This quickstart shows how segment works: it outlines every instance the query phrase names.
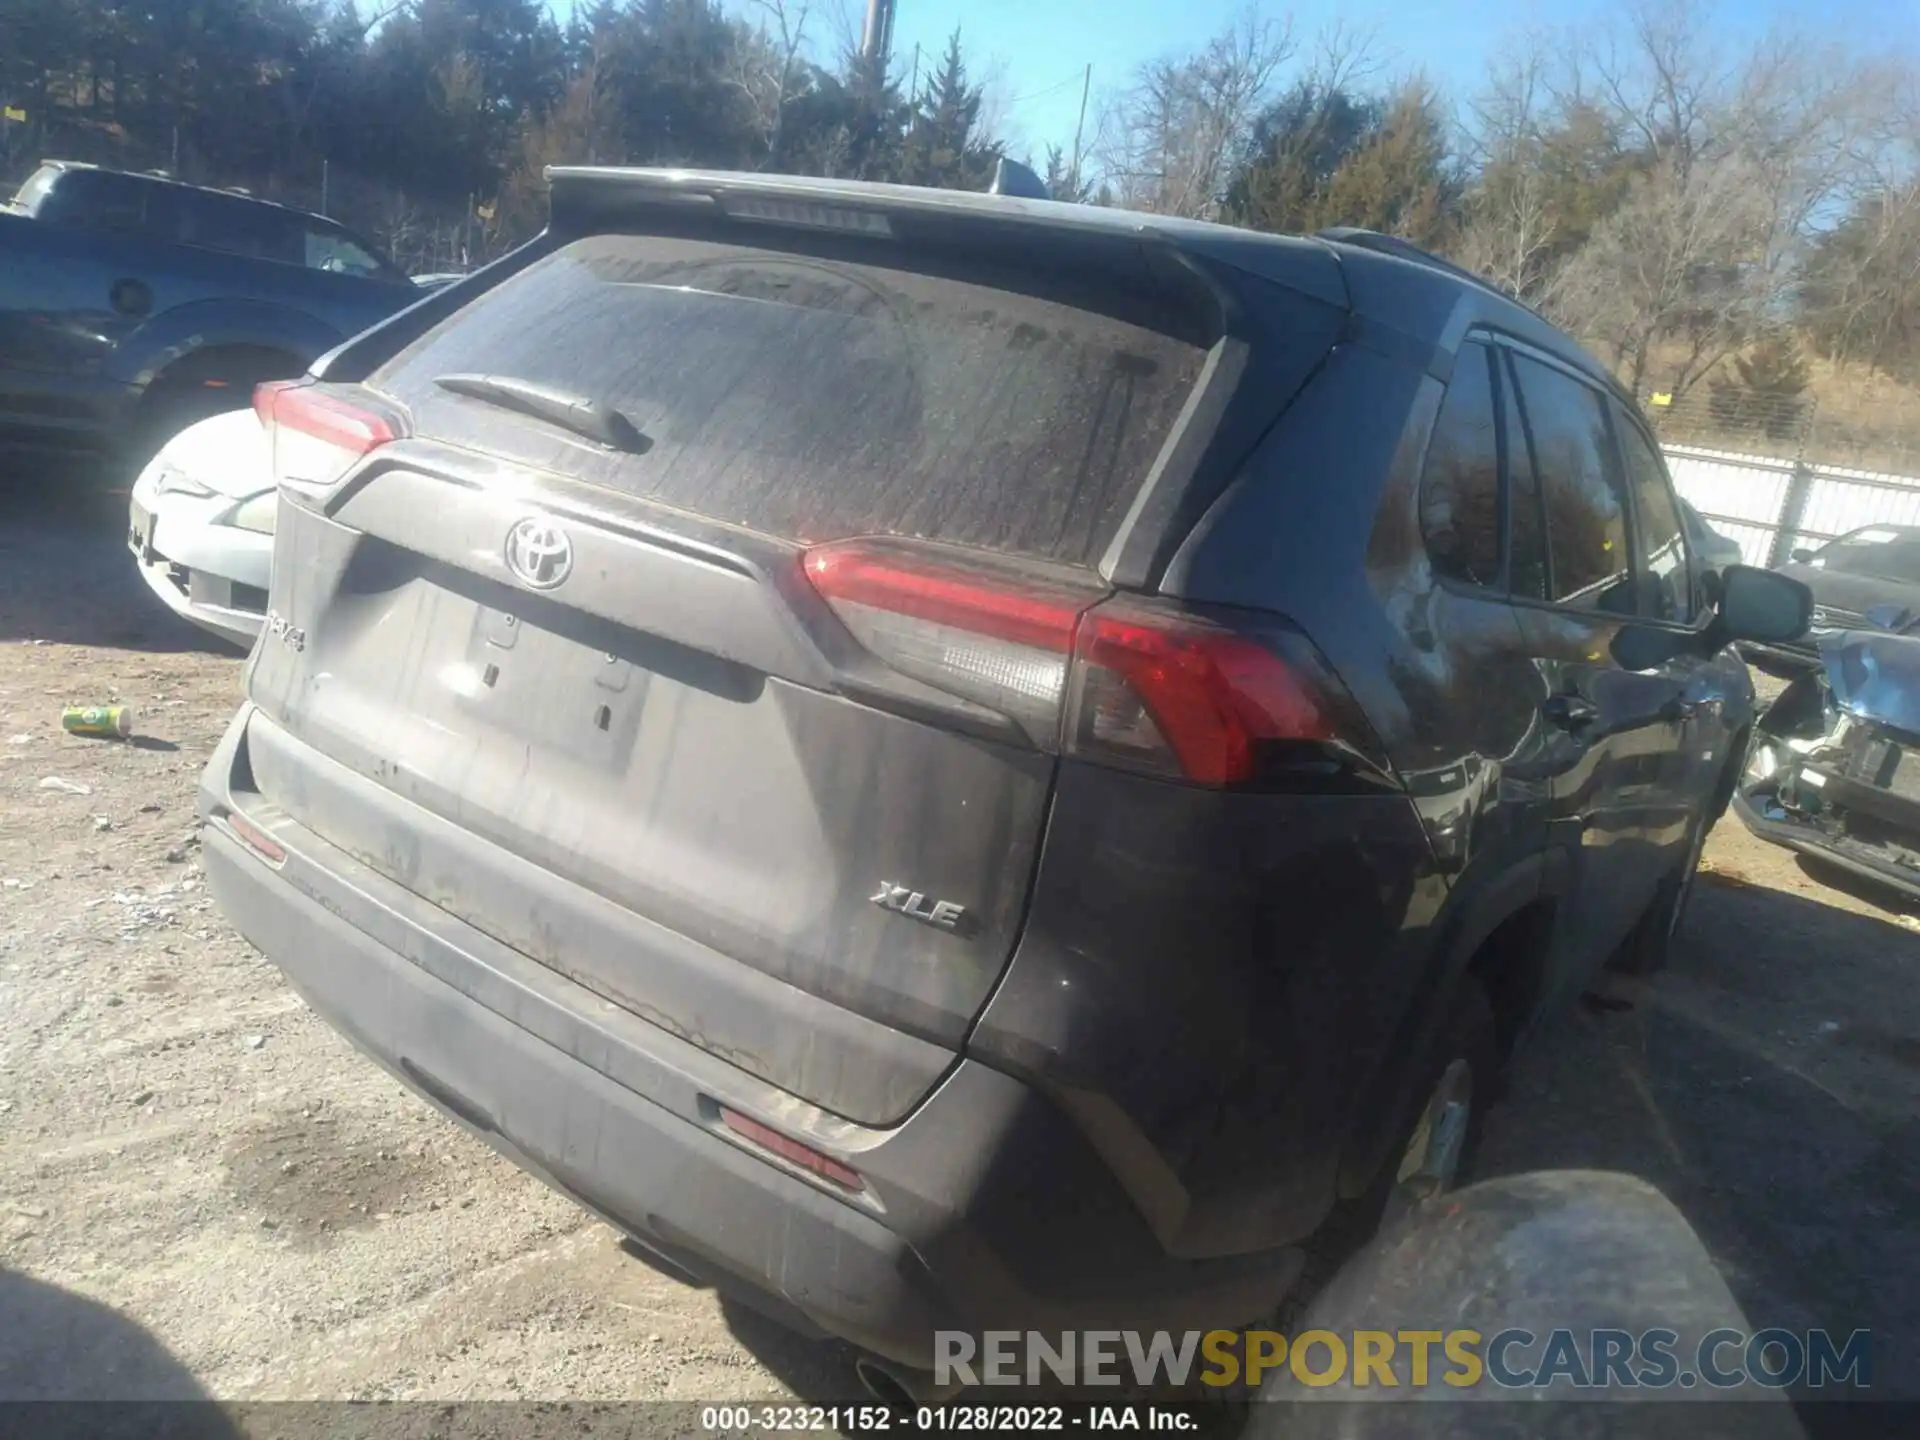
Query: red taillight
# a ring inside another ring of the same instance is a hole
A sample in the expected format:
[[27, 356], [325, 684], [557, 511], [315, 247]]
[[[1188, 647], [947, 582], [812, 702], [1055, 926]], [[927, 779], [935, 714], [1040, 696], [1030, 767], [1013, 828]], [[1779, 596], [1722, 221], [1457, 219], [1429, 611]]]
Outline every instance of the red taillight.
[[1251, 779], [1259, 770], [1262, 741], [1333, 741], [1336, 735], [1315, 695], [1284, 659], [1259, 642], [1210, 624], [1197, 624], [1155, 613], [1142, 605], [1116, 602], [1091, 612], [1080, 624], [1076, 648], [1078, 681], [1074, 723], [1068, 734], [1068, 751], [1132, 761], [1144, 768], [1166, 770], [1202, 784], [1226, 785]]
[[257, 386], [252, 405], [267, 432], [277, 481], [299, 488], [324, 489], [339, 481], [358, 459], [397, 438], [395, 429], [385, 417], [306, 381], [278, 381]]
[[1056, 739], [1077, 620], [1106, 590], [964, 565], [895, 546], [857, 540], [809, 550], [805, 558], [805, 575], [859, 642], [897, 671], [987, 707], [1018, 722], [1036, 743], [1051, 749]]
[[720, 1118], [727, 1128], [756, 1145], [843, 1188], [860, 1192], [866, 1188], [863, 1178], [849, 1167], [723, 1105], [719, 1110]]
[[1037, 743], [1050, 750], [1219, 787], [1255, 778], [1267, 742], [1331, 743], [1341, 738], [1323, 702], [1327, 679], [1314, 666], [1302, 668], [1267, 642], [1210, 620], [1172, 611], [1153, 601], [1111, 598], [1104, 587], [1029, 576], [1009, 568], [930, 557], [908, 545], [854, 540], [809, 550], [805, 574], [859, 641], [893, 669], [1014, 718]]

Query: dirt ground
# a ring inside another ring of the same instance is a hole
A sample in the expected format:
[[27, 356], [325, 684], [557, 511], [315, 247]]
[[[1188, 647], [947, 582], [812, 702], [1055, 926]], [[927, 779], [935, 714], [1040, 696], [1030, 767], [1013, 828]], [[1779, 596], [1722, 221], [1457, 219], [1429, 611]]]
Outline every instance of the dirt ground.
[[[199, 867], [191, 798], [198, 772], [237, 701], [242, 659], [173, 619], [146, 593], [118, 539], [116, 516], [30, 503], [0, 495], [0, 994], [0, 1394], [14, 1397], [546, 1399], [856, 1397], [849, 1355], [799, 1340], [630, 1254], [615, 1234], [431, 1113], [320, 1023], [210, 906]], [[1662, 1187], [1701, 1231], [1754, 1324], [1875, 1331], [1875, 1391], [1920, 1398], [1920, 919], [1829, 882], [1727, 821], [1714, 834], [1677, 968], [1623, 994], [1631, 1008], [1569, 1013], [1521, 1062], [1488, 1131], [1482, 1174], [1571, 1165], [1633, 1172]], [[139, 711], [138, 740], [122, 744], [65, 736], [58, 717], [65, 702], [127, 702]]]

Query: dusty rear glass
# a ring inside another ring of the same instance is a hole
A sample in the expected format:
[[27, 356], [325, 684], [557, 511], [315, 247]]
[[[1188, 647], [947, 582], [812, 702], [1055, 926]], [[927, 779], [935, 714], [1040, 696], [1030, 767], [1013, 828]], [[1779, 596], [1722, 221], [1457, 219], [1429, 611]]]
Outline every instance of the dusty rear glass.
[[[551, 468], [718, 519], [805, 543], [864, 534], [916, 536], [1081, 564], [1093, 562], [1116, 530], [1179, 415], [1206, 358], [1201, 345], [1125, 319], [988, 283], [884, 265], [668, 237], [608, 235], [574, 241], [448, 319], [368, 379], [412, 407], [419, 432]], [[617, 407], [648, 440], [644, 454], [615, 454], [484, 402], [445, 393], [434, 378], [457, 373], [515, 377]]]

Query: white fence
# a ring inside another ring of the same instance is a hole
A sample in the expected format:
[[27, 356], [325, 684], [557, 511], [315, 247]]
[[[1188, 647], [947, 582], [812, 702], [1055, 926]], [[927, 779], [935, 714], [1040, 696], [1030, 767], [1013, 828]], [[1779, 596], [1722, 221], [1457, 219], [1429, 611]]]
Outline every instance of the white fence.
[[1764, 566], [1784, 563], [1793, 547], [1815, 545], [1859, 527], [1882, 523], [1920, 525], [1920, 477], [1907, 477], [1826, 466], [1791, 460], [1666, 444], [1662, 448], [1676, 488], [1715, 529], [1739, 544], [1747, 563]]

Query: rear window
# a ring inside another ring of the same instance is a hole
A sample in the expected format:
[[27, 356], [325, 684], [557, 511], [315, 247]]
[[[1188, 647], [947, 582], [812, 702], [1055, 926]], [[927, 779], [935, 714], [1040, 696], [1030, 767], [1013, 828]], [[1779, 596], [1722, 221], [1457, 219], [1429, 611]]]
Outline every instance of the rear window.
[[12, 204], [17, 208], [30, 214], [35, 212], [43, 199], [51, 192], [61, 172], [56, 166], [43, 166], [32, 174], [20, 187], [13, 198]]
[[149, 226], [148, 205], [156, 185], [136, 177], [103, 171], [75, 170], [60, 176], [36, 207], [36, 217], [48, 222], [96, 232], [130, 234], [144, 232]]
[[[1176, 421], [1205, 361], [1204, 347], [1140, 322], [984, 282], [847, 260], [668, 237], [602, 236], [573, 242], [454, 315], [368, 379], [412, 406], [420, 432], [495, 451], [756, 530], [806, 542], [866, 534], [912, 535], [1085, 565], [1111, 538]], [[643, 455], [614, 455], [482, 402], [441, 392], [435, 376], [476, 372], [536, 382], [617, 407], [652, 443]]]

